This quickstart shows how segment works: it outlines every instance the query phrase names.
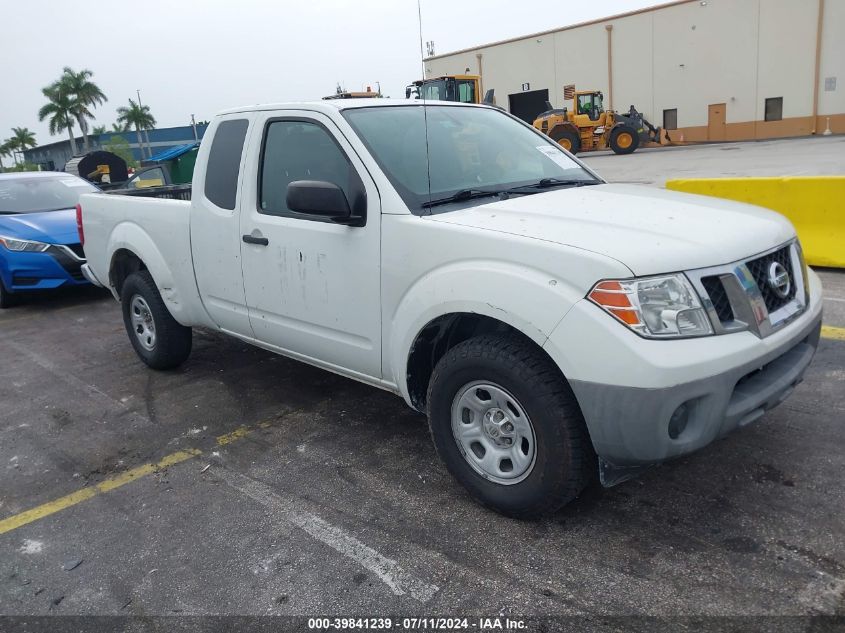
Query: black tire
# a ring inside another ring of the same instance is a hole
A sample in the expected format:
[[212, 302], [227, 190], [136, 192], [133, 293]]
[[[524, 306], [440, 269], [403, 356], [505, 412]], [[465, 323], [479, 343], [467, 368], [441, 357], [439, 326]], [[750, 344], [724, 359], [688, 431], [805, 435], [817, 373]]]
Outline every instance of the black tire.
[[610, 148], [617, 154], [629, 154], [635, 151], [639, 145], [639, 135], [635, 129], [627, 125], [620, 125], [614, 127], [611, 131], [609, 142]]
[[[431, 433], [438, 454], [450, 472], [469, 492], [473, 498], [488, 507], [511, 517], [529, 519], [553, 513], [574, 499], [597, 477], [597, 463], [583, 417], [572, 390], [553, 362], [530, 342], [514, 335], [483, 335], [466, 340], [449, 350], [438, 363], [433, 373], [428, 389], [428, 416]], [[452, 404], [468, 384], [478, 380], [496, 383], [512, 394], [529, 417], [535, 436], [535, 456], [532, 468], [520, 482], [507, 485], [493, 481], [479, 473], [470, 465], [452, 431]]]
[[[192, 329], [178, 323], [168, 311], [152, 278], [148, 271], [144, 270], [132, 274], [125, 280], [121, 292], [121, 299], [124, 323], [131, 343], [136, 352], [143, 362], [153, 369], [172, 369], [182, 364], [190, 355], [192, 344]], [[133, 301], [136, 296], [141, 298], [148, 308], [154, 326], [155, 336], [150, 349], [145, 348], [135, 330], [132, 319]]]
[[580, 137], [576, 131], [569, 127], [554, 128], [550, 134], [550, 138], [559, 144], [573, 155], [577, 154], [580, 150]]
[[12, 307], [15, 303], [15, 298], [6, 288], [1, 278], [0, 280], [0, 309], [4, 309]]

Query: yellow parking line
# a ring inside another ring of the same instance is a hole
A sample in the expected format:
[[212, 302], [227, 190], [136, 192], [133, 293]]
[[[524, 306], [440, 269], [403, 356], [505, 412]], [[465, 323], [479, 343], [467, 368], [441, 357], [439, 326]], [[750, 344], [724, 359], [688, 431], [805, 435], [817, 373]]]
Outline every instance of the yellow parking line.
[[167, 456], [155, 463], [146, 464], [119, 474], [90, 487], [81, 489], [77, 491], [0, 521], [0, 535], [40, 519], [78, 504], [100, 494], [105, 493], [132, 482], [142, 477], [200, 455], [201, 451], [194, 449], [187, 449]]
[[821, 335], [823, 338], [837, 340], [845, 340], [845, 328], [842, 328], [830, 326], [825, 326], [823, 325], [821, 329]]
[[245, 426], [240, 426], [232, 432], [219, 436], [216, 439], [217, 444], [221, 446], [228, 444], [241, 439], [251, 433], [251, 429]]
[[[71, 507], [100, 494], [111, 491], [157, 471], [200, 455], [203, 451], [196, 449], [186, 449], [166, 456], [156, 463], [150, 463], [123, 472], [90, 487], [87, 487], [13, 516], [0, 520], [0, 535]], [[251, 434], [256, 428], [242, 425], [233, 431], [215, 438], [217, 445], [224, 446], [239, 440]], [[256, 426], [263, 429], [270, 428], [273, 423], [261, 420]]]

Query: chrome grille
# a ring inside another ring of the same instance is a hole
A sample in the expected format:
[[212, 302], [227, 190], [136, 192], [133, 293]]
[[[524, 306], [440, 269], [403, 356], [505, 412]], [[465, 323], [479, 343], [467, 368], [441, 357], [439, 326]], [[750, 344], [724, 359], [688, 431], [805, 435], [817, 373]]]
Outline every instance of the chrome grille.
[[[720, 266], [690, 271], [686, 273], [698, 292], [716, 333], [721, 334], [748, 330], [763, 338], [781, 328], [805, 311], [808, 301], [803, 257], [797, 239], [749, 259]], [[785, 297], [781, 297], [770, 282], [770, 269], [775, 262], [779, 264], [789, 273], [790, 287]]]
[[787, 270], [791, 279], [795, 279], [790, 254], [790, 246], [786, 246], [774, 252], [747, 262], [747, 266], [759, 288], [769, 312], [773, 312], [791, 302], [795, 298], [796, 284], [792, 282], [790, 290], [786, 297], [779, 296], [772, 288], [769, 282], [769, 267], [776, 262], [780, 264]]

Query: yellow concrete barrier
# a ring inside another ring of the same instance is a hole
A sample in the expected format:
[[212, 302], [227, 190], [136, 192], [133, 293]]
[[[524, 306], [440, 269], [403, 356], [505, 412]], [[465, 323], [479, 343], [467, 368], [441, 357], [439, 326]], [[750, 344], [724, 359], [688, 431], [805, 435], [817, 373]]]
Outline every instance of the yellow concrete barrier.
[[807, 262], [812, 265], [845, 268], [845, 176], [821, 176], [817, 177], [725, 178], [681, 179], [666, 181], [666, 189], [719, 197], [754, 204], [774, 210], [787, 217], [795, 226], [802, 244]]

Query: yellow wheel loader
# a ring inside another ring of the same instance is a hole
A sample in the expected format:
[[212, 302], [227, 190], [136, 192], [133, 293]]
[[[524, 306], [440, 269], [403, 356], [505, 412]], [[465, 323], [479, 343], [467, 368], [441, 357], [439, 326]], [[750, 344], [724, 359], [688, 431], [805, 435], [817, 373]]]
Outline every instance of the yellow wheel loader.
[[642, 144], [647, 143], [667, 144], [669, 140], [668, 134], [660, 128], [652, 125], [632, 105], [627, 113], [623, 114], [610, 110], [605, 110], [603, 106], [603, 94], [599, 91], [579, 91], [574, 93], [571, 111], [568, 107], [556, 109], [547, 101], [547, 110], [538, 115], [533, 123], [534, 127], [549, 136], [567, 150], [572, 153], [610, 148], [617, 154], [631, 154]]
[[481, 77], [477, 75], [448, 75], [440, 77], [418, 80], [406, 87], [406, 98], [410, 98], [439, 101], [447, 101], [465, 103], [495, 105], [493, 89], [488, 90], [482, 100], [481, 95]]

